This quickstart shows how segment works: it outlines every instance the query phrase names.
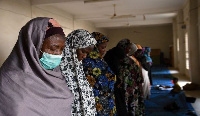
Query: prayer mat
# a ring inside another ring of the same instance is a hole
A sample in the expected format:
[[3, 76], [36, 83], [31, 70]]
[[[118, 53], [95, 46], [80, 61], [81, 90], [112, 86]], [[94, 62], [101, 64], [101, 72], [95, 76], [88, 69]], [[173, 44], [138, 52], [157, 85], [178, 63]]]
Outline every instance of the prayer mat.
[[[167, 67], [163, 67], [155, 66], [157, 67], [152, 67], [152, 76], [153, 84], [151, 90], [151, 94], [148, 100], [145, 100], [145, 110], [146, 116], [195, 116], [196, 113], [195, 113], [194, 109], [190, 103], [186, 101], [186, 98], [184, 93], [182, 90], [180, 93], [171, 95], [169, 90], [159, 90], [154, 86], [159, 85], [167, 85], [172, 86], [174, 85], [170, 82], [173, 78], [173, 77], [170, 73]], [[168, 106], [173, 103], [179, 107], [174, 109], [173, 108], [172, 106], [171, 110], [170, 110], [165, 107]], [[194, 114], [195, 115], [190, 115], [192, 114], [187, 112], [193, 112]]]

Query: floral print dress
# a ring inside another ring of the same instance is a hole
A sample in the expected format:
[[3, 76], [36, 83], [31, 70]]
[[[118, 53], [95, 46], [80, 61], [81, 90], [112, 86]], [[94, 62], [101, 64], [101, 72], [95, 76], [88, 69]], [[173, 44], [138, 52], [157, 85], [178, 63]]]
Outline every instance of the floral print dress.
[[88, 55], [86, 59], [83, 60], [83, 63], [84, 71], [89, 82], [93, 89], [93, 91], [96, 103], [97, 116], [114, 116], [116, 115], [116, 111], [114, 93], [114, 85], [116, 81], [116, 77], [115, 75], [108, 66], [106, 62], [102, 59], [97, 49], [97, 47], [95, 47], [93, 51]]
[[142, 87], [143, 79], [141, 70], [138, 66], [134, 61], [134, 60], [127, 56], [122, 60], [122, 64], [121, 64], [119, 73], [119, 77], [121, 80], [121, 84], [118, 86], [124, 87], [125, 91], [125, 100], [127, 109], [129, 116], [144, 116], [144, 99]]

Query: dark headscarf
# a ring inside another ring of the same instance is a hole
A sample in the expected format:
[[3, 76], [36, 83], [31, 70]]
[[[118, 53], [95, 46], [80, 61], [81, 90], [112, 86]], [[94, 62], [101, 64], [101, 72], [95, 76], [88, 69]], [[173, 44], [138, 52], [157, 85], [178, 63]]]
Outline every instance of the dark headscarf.
[[131, 44], [130, 41], [131, 40], [124, 38], [126, 39], [123, 39], [120, 41], [119, 42], [117, 45], [117, 47], [123, 49], [124, 50]]
[[108, 51], [107, 52], [104, 57], [104, 59], [108, 64], [114, 72], [116, 74], [118, 74], [118, 69], [120, 64], [120, 60], [124, 58], [126, 56], [125, 51], [125, 50], [130, 44], [130, 40], [128, 39], [122, 39], [122, 40], [118, 42], [117, 46], [113, 48]]
[[141, 61], [144, 55], [144, 51], [142, 47], [140, 46], [142, 45], [136, 44], [137, 48], [138, 48], [136, 52], [135, 51], [134, 56], [137, 60]]
[[52, 70], [47, 70], [40, 64], [39, 57], [40, 51], [46, 32], [48, 24], [49, 18], [44, 18], [41, 17], [30, 20], [25, 26], [23, 26], [19, 34], [17, 42], [14, 47], [11, 53], [2, 66], [0, 70], [0, 116], [28, 116], [26, 115], [35, 116], [62, 116], [66, 115], [67, 116], [71, 115], [71, 104], [73, 99], [73, 95], [70, 91], [66, 85], [65, 79], [62, 75], [59, 67]]
[[138, 43], [137, 45], [138, 49], [137, 50], [134, 54], [134, 56], [141, 64], [143, 68], [147, 71], [149, 70], [150, 66], [150, 64], [146, 62], [146, 58], [147, 59], [145, 55], [144, 54], [144, 50]]
[[60, 27], [53, 27], [49, 28], [46, 32], [45, 39], [51, 36], [57, 34], [61, 34], [59, 35], [65, 36], [65, 35], [62, 28]]

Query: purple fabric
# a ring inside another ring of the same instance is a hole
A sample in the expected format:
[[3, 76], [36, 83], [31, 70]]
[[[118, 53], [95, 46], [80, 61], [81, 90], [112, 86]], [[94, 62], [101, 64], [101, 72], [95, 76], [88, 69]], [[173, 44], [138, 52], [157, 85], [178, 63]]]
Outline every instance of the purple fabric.
[[22, 28], [19, 34], [18, 40], [11, 53], [0, 69], [0, 116], [71, 116], [71, 104], [73, 99], [73, 95], [68, 88], [66, 84], [65, 79], [62, 75], [59, 67], [52, 70], [48, 70], [44, 69], [40, 63], [39, 58], [40, 49], [42, 45], [45, 35], [49, 19], [50, 18], [44, 18], [40, 17], [31, 20]]

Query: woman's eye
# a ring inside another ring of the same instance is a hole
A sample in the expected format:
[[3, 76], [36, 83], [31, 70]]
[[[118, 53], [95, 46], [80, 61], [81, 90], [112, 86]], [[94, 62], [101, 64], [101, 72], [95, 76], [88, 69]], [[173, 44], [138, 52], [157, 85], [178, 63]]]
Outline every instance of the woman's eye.
[[55, 51], [57, 48], [52, 46], [50, 49], [51, 51]]
[[65, 49], [63, 48], [60, 50], [63, 51]]
[[53, 49], [49, 49], [52, 51], [50, 52], [56, 52], [58, 50]]

